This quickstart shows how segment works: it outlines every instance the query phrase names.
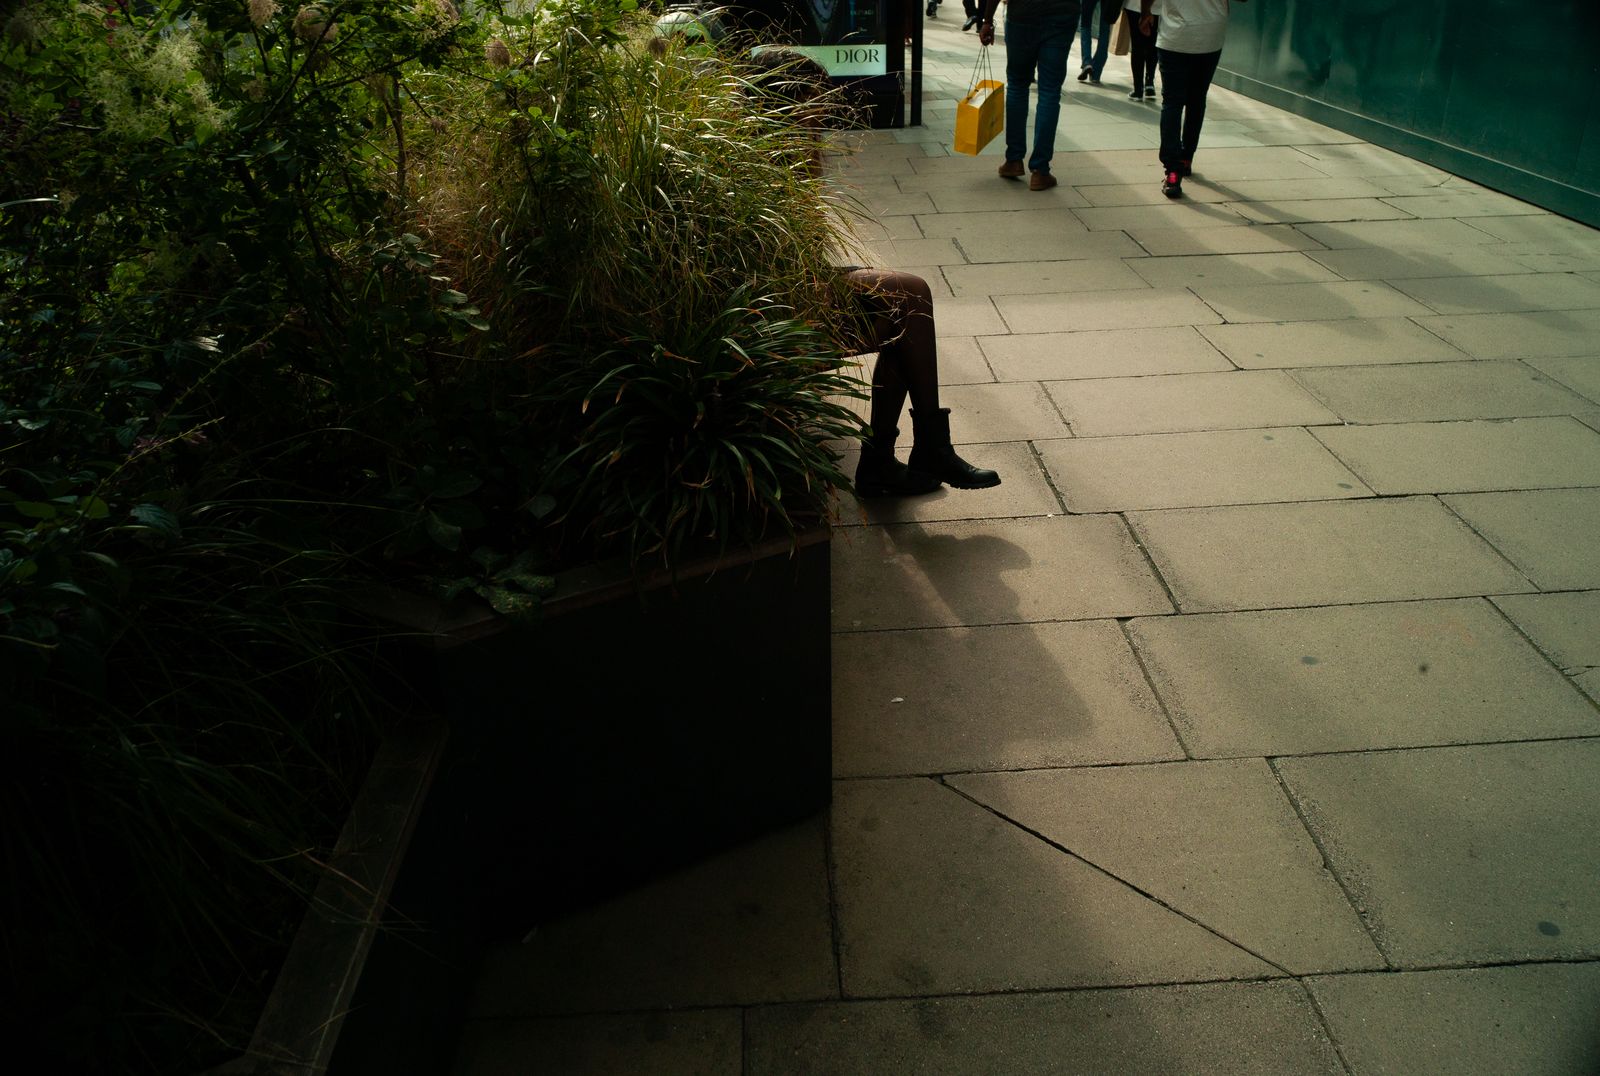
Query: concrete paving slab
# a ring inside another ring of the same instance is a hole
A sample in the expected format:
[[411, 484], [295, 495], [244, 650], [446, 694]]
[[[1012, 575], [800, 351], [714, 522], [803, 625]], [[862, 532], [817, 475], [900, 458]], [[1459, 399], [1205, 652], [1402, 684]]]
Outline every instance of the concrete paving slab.
[[918, 221], [925, 235], [932, 237], [944, 237], [963, 241], [976, 238], [999, 239], [1031, 238], [1043, 232], [1059, 235], [1066, 233], [1082, 233], [1087, 230], [1072, 210], [1063, 208], [1048, 208], [1025, 212], [1000, 210], [942, 213], [919, 217]]
[[1528, 365], [1536, 370], [1540, 370], [1596, 404], [1600, 404], [1600, 346], [1595, 355], [1549, 355], [1535, 359], [1528, 359]]
[[1385, 974], [1353, 974], [1308, 979], [1307, 984], [1355, 1076], [1436, 1072], [1465, 1076], [1600, 1072], [1600, 1037], [1595, 1034], [1595, 1013], [1600, 1010], [1600, 963], [1549, 963]]
[[978, 342], [1000, 380], [1054, 380], [1233, 370], [1233, 365], [1191, 326], [1096, 330], [1066, 333], [1026, 334], [982, 337]]
[[1139, 619], [1129, 624], [1129, 634], [1190, 753], [1199, 758], [1289, 755], [1600, 734], [1600, 718], [1548, 663], [1481, 599], [1467, 599]]
[[1130, 267], [1151, 259], [1082, 259], [1082, 260], [950, 266], [944, 272], [955, 295], [974, 296], [1063, 293], [1127, 289], [1149, 289], [1150, 283]]
[[885, 776], [1181, 759], [1183, 754], [1120, 629], [1114, 621], [1080, 622], [847, 634], [834, 638], [834, 772], [838, 777]]
[[996, 174], [1003, 157], [999, 153], [982, 158], [978, 170], [937, 174], [916, 174], [902, 173], [897, 177], [900, 189], [909, 192], [922, 192], [937, 200], [947, 202], [952, 199], [966, 203], [944, 212], [956, 216], [972, 213], [1040, 214], [1061, 219], [1062, 230], [1078, 231], [1084, 229], [1080, 221], [1064, 219], [1069, 209], [1091, 204], [1074, 188], [1063, 184], [1050, 193], [1051, 197], [1040, 197], [1038, 192], [1030, 192], [1025, 181], [1004, 179]]
[[958, 298], [936, 300], [934, 310], [936, 332], [939, 337], [970, 337], [1006, 332], [1006, 325], [1000, 318], [992, 301], [986, 297]]
[[[981, 490], [956, 490], [947, 486], [934, 493], [914, 497], [857, 499], [842, 497], [836, 506], [841, 526], [957, 520], [994, 519], [1062, 513], [1062, 508], [1029, 444], [1022, 442], [963, 446], [961, 453], [972, 463], [996, 470], [1002, 477], [1001, 485]], [[847, 474], [854, 475], [859, 456], [859, 449], [846, 452], [842, 464]]]
[[1593, 355], [1596, 351], [1595, 341], [1600, 338], [1600, 310], [1445, 315], [1417, 318], [1417, 323], [1476, 358], [1513, 359], [1534, 359], [1547, 357]]
[[1558, 273], [1527, 273], [1514, 275], [1453, 276], [1430, 279], [1405, 279], [1394, 281], [1393, 286], [1442, 314], [1458, 314], [1600, 308], [1600, 284], [1572, 274]]
[[[1091, 206], [1107, 208], [1137, 206], [1159, 206], [1169, 201], [1160, 186], [1159, 178], [1151, 168], [1142, 169], [1130, 183], [1108, 183], [1078, 184], [1075, 188]], [[1235, 200], [1235, 196], [1223, 189], [1192, 183], [1185, 186], [1185, 197], [1189, 202], [1218, 204]]]
[[940, 335], [937, 344], [937, 358], [940, 384], [944, 386], [972, 384], [988, 384], [997, 381], [985, 357], [976, 337], [952, 337]]
[[1386, 966], [1264, 759], [1233, 760], [966, 775], [950, 778], [950, 785], [1266, 960], [1296, 974]]
[[1544, 215], [1549, 211], [1508, 196], [1485, 190], [1469, 192], [1462, 191], [1422, 195], [1405, 195], [1386, 198], [1387, 202], [1418, 218], [1460, 218], [1511, 215]]
[[527, 1076], [531, 1073], [559, 1073], [563, 1076], [615, 1076], [619, 1073], [649, 1073], [653, 1076], [743, 1076], [743, 1016], [738, 1008], [641, 1014], [548, 1018], [533, 1020], [478, 1020], [467, 1023], [452, 1076]]
[[1091, 231], [1147, 229], [1154, 230], [1179, 228], [1191, 229], [1252, 226], [1251, 220], [1236, 210], [1222, 205], [1168, 199], [1162, 204], [1078, 209], [1074, 211]]
[[1340, 319], [1335, 320], [1198, 326], [1197, 331], [1241, 368], [1289, 368], [1367, 364], [1434, 362], [1455, 362], [1470, 356], [1405, 318]]
[[1304, 425], [1337, 422], [1337, 418], [1282, 371], [1234, 371], [1228, 372], [1089, 379], [1044, 383], [1077, 436], [1094, 437], [1120, 434], [1178, 432]]
[[781, 830], [631, 892], [608, 903], [541, 926], [525, 944], [498, 947], [487, 953], [472, 1001], [472, 1016], [483, 1018], [814, 1000], [837, 996], [821, 819]]
[[1324, 427], [1313, 433], [1376, 492], [1386, 495], [1532, 489], [1600, 485], [1600, 434], [1569, 417], [1502, 420], [1400, 423], [1376, 426]]
[[846, 998], [1272, 977], [1273, 967], [1080, 860], [1001, 819], [951, 789], [926, 778], [840, 782], [833, 806], [833, 839], [842, 978]]
[[1258, 200], [1230, 202], [1228, 206], [1249, 219], [1262, 223], [1286, 223], [1293, 224], [1313, 222], [1367, 221], [1414, 219], [1412, 215], [1387, 201], [1376, 198], [1290, 198], [1280, 200]]
[[1350, 423], [1386, 423], [1565, 415], [1592, 408], [1594, 404], [1570, 392], [1524, 364], [1494, 361], [1315, 369], [1299, 371], [1293, 377], [1342, 418]]
[[[1383, 197], [1391, 192], [1368, 179], [1326, 177], [1286, 179], [1260, 179], [1230, 180], [1196, 174], [1188, 178], [1183, 186], [1186, 199], [1221, 200], [1239, 204], [1234, 207], [1243, 213], [1246, 204], [1259, 201], [1303, 202], [1314, 199], [1360, 199]], [[1157, 187], [1153, 193], [1159, 198], [1164, 196]], [[1149, 191], [1148, 184], [1140, 190]]]
[[959, 241], [969, 263], [1017, 263], [1138, 257], [1145, 255], [1144, 249], [1121, 231], [1092, 233], [1067, 230], [1057, 231], [1046, 229], [1029, 236], [1001, 237], [978, 235], [964, 237]]
[[863, 243], [874, 243], [889, 240], [925, 239], [917, 217], [913, 216], [896, 216], [884, 218], [880, 221], [866, 221], [852, 220], [850, 224], [855, 237]]
[[1431, 309], [1384, 283], [1375, 281], [1296, 283], [1228, 286], [1211, 283], [1194, 286], [1193, 291], [1229, 323], [1280, 322], [1350, 318], [1377, 318], [1429, 314]]
[[[1196, 178], [1202, 178], [1211, 183], [1278, 180], [1318, 180], [1326, 175], [1307, 155], [1288, 147], [1213, 148], [1204, 146], [1206, 152], [1196, 159]], [[1146, 155], [1141, 155], [1135, 163], [1147, 173], [1159, 171], [1159, 165]]]
[[1596, 774], [1600, 772], [1600, 738], [1290, 758], [1274, 764], [1386, 956], [1399, 967], [1600, 957], [1600, 850], [1592, 836], [1600, 825], [1600, 795], [1596, 795]]
[[1077, 513], [1352, 498], [1372, 495], [1370, 491], [1302, 428], [1269, 429], [1044, 440], [1036, 446], [1069, 511]]
[[1171, 606], [1162, 587], [1120, 520], [1111, 515], [918, 524], [840, 531], [831, 542], [835, 631], [1081, 620], [1170, 612]]
[[1600, 667], [1600, 589], [1536, 595], [1506, 595], [1494, 599], [1495, 604], [1559, 667], [1571, 675]]
[[971, 1076], [977, 1072], [1021, 1076], [1057, 1076], [1071, 1072], [1115, 1071], [1120, 1076], [1168, 1076], [1176, 1072], [1235, 1074], [1239, 1076], [1342, 1076], [1344, 1071], [1304, 991], [1289, 981], [1157, 987], [762, 1008], [749, 1014], [748, 1076], [849, 1076], [913, 1072], [923, 1076]]
[[1595, 229], [1575, 221], [1546, 212], [1533, 215], [1516, 215], [1475, 217], [1471, 219], [1471, 226], [1504, 241], [1541, 244], [1550, 252], [1573, 250], [1592, 252], [1600, 249], [1600, 233]]
[[990, 172], [982, 184], [931, 188], [927, 194], [940, 214], [955, 214], [1001, 210], [1028, 212], [1053, 211], [1084, 205], [1086, 201], [1069, 186], [1061, 186], [1042, 192], [1030, 191], [1025, 181], [1007, 181], [996, 176], [993, 171], [1000, 157], [989, 161]]
[[1170, 256], [1220, 254], [1262, 253], [1322, 249], [1322, 244], [1290, 225], [1256, 225], [1249, 227], [1215, 227], [1197, 228], [1175, 227], [1129, 227], [1126, 232], [1145, 251], [1154, 256]]
[[1362, 142], [1336, 144], [1303, 146], [1299, 149], [1309, 160], [1310, 164], [1323, 174], [1333, 176], [1381, 177], [1395, 175], [1426, 176], [1442, 182], [1449, 174], [1395, 152]]
[[1438, 278], [1452, 276], [1483, 276], [1534, 271], [1508, 257], [1493, 243], [1478, 246], [1452, 249], [1437, 248], [1388, 250], [1368, 247], [1310, 252], [1306, 255], [1346, 279], [1386, 280], [1392, 283], [1415, 278]]
[[1137, 290], [1084, 292], [1044, 296], [1035, 295], [997, 296], [992, 300], [1012, 333], [1066, 332], [1084, 330], [1214, 324], [1223, 320], [1211, 309], [1185, 289], [1143, 289]]
[[[940, 392], [940, 403], [952, 410], [950, 429], [953, 442], [958, 445], [1068, 436], [1070, 432], [1042, 386], [1035, 383], [1012, 382], [991, 384], [947, 385]], [[904, 432], [911, 433], [909, 418]]]
[[879, 219], [897, 216], [908, 216], [935, 212], [934, 202], [926, 193], [890, 191], [876, 189], [856, 191], [851, 199], [865, 215]]
[[1586, 272], [1600, 270], [1600, 250], [1588, 251], [1571, 250], [1558, 253], [1546, 253], [1539, 244], [1509, 243], [1499, 248], [1505, 253], [1508, 259], [1538, 272]]
[[882, 241], [866, 244], [871, 256], [869, 260], [871, 264], [887, 268], [909, 268], [914, 266], [955, 265], [965, 264], [965, 255], [952, 240], [945, 238], [921, 238], [915, 239]]
[[1152, 257], [1127, 260], [1124, 264], [1133, 272], [1156, 287], [1233, 286], [1339, 280], [1338, 275], [1299, 252], [1253, 254]]
[[1362, 248], [1397, 249], [1450, 249], [1496, 242], [1497, 237], [1457, 220], [1418, 219], [1401, 221], [1358, 221], [1339, 223], [1309, 223], [1296, 226], [1305, 236], [1330, 249]]
[[1447, 497], [1443, 502], [1544, 590], [1600, 589], [1600, 543], [1594, 540], [1600, 532], [1600, 488], [1477, 494]]
[[1131, 513], [1128, 518], [1143, 547], [1155, 561], [1183, 613], [1386, 601], [1530, 591], [1533, 586], [1432, 497], [1188, 509]]

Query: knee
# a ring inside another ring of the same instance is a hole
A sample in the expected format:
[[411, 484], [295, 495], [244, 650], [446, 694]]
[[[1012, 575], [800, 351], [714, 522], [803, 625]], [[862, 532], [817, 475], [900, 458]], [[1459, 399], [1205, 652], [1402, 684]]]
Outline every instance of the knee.
[[900, 288], [906, 313], [932, 316], [933, 302], [931, 287], [925, 279], [915, 274], [904, 273], [900, 275]]

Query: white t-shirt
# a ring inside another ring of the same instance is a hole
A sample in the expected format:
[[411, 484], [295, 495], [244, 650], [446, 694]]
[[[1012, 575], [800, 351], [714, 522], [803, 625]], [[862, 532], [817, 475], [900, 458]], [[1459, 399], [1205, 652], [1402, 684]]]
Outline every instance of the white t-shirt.
[[1190, 54], [1201, 54], [1221, 51], [1225, 42], [1230, 0], [1165, 0], [1157, 37], [1157, 48], [1169, 51]]
[[[1141, 0], [1125, 0], [1124, 9], [1130, 11], [1136, 16], [1140, 15], [1141, 11]], [[1150, 13], [1158, 18], [1161, 14], [1162, 0], [1153, 0]]]

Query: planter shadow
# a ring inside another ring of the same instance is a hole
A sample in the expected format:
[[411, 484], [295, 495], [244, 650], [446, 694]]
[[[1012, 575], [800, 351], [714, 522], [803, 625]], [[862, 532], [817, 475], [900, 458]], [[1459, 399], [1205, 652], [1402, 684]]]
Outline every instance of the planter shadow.
[[828, 528], [820, 526], [788, 539], [683, 565], [673, 577], [634, 578], [620, 565], [603, 566], [565, 575], [536, 623], [515, 623], [473, 603], [442, 604], [395, 592], [365, 605], [402, 629], [400, 662], [429, 707], [449, 720], [450, 740], [391, 899], [391, 927], [379, 934], [342, 1032], [331, 1072], [447, 1071], [481, 953], [492, 942], [521, 937], [536, 924], [591, 904], [826, 808], [831, 796], [831, 656]]

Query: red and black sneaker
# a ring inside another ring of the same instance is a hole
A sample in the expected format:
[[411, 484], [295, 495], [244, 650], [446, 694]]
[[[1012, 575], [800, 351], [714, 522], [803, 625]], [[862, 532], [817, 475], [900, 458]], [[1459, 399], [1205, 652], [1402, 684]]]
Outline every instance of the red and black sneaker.
[[1162, 192], [1170, 199], [1182, 198], [1181, 175], [1177, 170], [1166, 171], [1162, 184]]

